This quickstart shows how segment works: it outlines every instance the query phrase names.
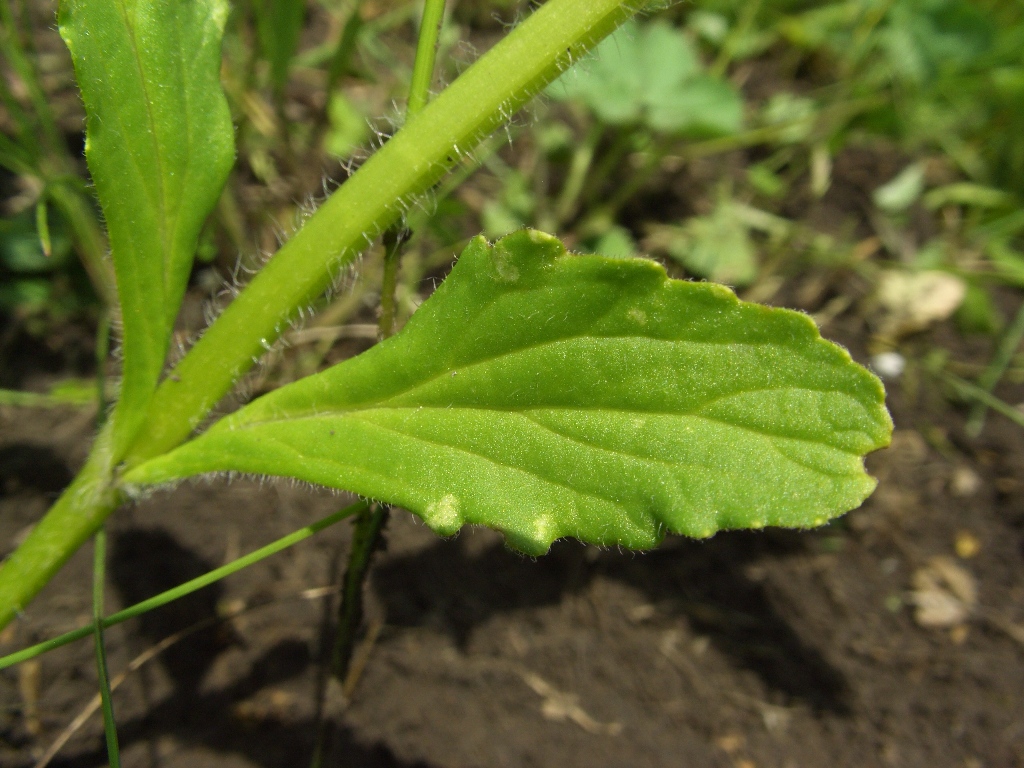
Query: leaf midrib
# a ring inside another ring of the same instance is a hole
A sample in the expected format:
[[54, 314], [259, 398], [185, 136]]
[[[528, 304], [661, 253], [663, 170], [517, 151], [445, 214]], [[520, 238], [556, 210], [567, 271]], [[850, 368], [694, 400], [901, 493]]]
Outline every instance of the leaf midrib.
[[[341, 409], [328, 407], [327, 411], [313, 407], [292, 412], [286, 417], [271, 416], [264, 419], [252, 419], [236, 426], [244, 427], [297, 420], [332, 413], [340, 415], [362, 411], [393, 409], [440, 408], [412, 402], [408, 407], [400, 404], [388, 404], [396, 399], [410, 395], [445, 377], [478, 368], [503, 357], [509, 357], [544, 347], [571, 341], [590, 340], [606, 340], [631, 341], [642, 339], [661, 344], [700, 346], [708, 345], [745, 347], [777, 344], [771, 340], [759, 341], [697, 341], [685, 339], [662, 339], [651, 336], [619, 335], [600, 336], [589, 334], [567, 336], [527, 345], [470, 361], [463, 365], [451, 364], [432, 375], [384, 398]], [[789, 385], [739, 389], [722, 393], [700, 403], [698, 407], [690, 411], [664, 411], [629, 409], [616, 409], [582, 406], [532, 406], [525, 408], [493, 408], [482, 404], [471, 406], [460, 404], [459, 408], [487, 411], [520, 411], [545, 409], [554, 410], [591, 411], [595, 410], [626, 414], [630, 413], [669, 416], [698, 416], [698, 411], [713, 406], [717, 402], [737, 395], [764, 392], [800, 391], [834, 394], [838, 391], [834, 389]], [[857, 398], [846, 392], [841, 392], [860, 404]], [[798, 351], [784, 345], [779, 345], [793, 351]]]
[[[144, 95], [144, 106], [150, 128], [154, 163], [157, 167], [158, 181], [157, 185], [158, 197], [157, 204], [158, 208], [157, 219], [160, 247], [163, 256], [161, 273], [162, 283], [160, 315], [162, 324], [167, 325], [165, 308], [168, 290], [171, 255], [167, 252], [174, 250], [168, 245], [166, 216], [167, 210], [167, 194], [165, 188], [165, 175], [163, 171], [164, 164], [155, 119], [153, 113], [148, 82], [143, 69], [134, 25], [129, 19], [125, 0], [117, 0], [117, 6], [121, 14], [126, 29], [133, 60]], [[134, 153], [129, 153], [138, 171], [143, 171]], [[145, 179], [145, 173], [140, 174]]]
[[[442, 406], [418, 404], [404, 405], [378, 405], [340, 410], [308, 411], [296, 416], [275, 417], [238, 424], [217, 425], [216, 430], [221, 433], [301, 421], [314, 421], [325, 418], [348, 418], [374, 411], [474, 411], [524, 415], [540, 411], [603, 412], [624, 416], [664, 416], [705, 420], [751, 433], [770, 440], [783, 439], [813, 445], [825, 446], [852, 456], [862, 455], [860, 451], [837, 446], [822, 440], [792, 435], [773, 433], [706, 414], [701, 413], [697, 410], [684, 412], [603, 407], [599, 406], [555, 406], [533, 405], [526, 407], [471, 406], [459, 405]], [[622, 453], [635, 458], [643, 458], [634, 455]], [[826, 391], [809, 389], [805, 391]]]

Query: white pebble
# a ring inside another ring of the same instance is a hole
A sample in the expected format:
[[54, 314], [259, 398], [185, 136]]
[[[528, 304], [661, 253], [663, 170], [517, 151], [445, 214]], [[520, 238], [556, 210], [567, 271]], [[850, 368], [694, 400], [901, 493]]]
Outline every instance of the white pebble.
[[891, 380], [895, 380], [899, 378], [905, 370], [906, 364], [906, 360], [900, 353], [891, 351], [878, 354], [872, 357], [870, 364], [872, 368], [882, 379]]

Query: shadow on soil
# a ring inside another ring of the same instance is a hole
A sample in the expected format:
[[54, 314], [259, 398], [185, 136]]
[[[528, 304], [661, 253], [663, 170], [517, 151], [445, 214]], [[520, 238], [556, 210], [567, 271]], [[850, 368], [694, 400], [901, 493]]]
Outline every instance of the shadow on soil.
[[724, 533], [704, 542], [674, 539], [655, 551], [635, 555], [589, 549], [573, 541], [557, 542], [549, 554], [535, 561], [512, 554], [499, 542], [471, 555], [459, 539], [442, 541], [423, 551], [387, 562], [372, 573], [377, 596], [387, 608], [387, 623], [394, 626], [428, 625], [448, 632], [464, 650], [475, 627], [498, 613], [561, 603], [564, 593], [581, 590], [596, 576], [615, 579], [642, 591], [649, 602], [668, 612], [686, 617], [695, 631], [705, 635], [737, 664], [758, 674], [766, 685], [790, 698], [805, 701], [818, 711], [849, 714], [849, 687], [844, 677], [782, 619], [763, 586], [744, 575], [750, 565], [767, 556], [777, 558], [805, 551], [806, 533], [770, 531]]
[[[239, 754], [266, 768], [288, 768], [307, 764], [313, 750], [317, 725], [312, 719], [282, 719], [265, 716], [254, 722], [235, 716], [235, 705], [266, 688], [291, 680], [306, 672], [314, 662], [307, 643], [292, 639], [274, 644], [253, 663], [248, 674], [231, 685], [211, 692], [202, 691], [199, 684], [217, 656], [238, 639], [224, 632], [225, 624], [216, 621], [217, 605], [223, 593], [217, 584], [141, 616], [137, 630], [151, 644], [198, 624], [210, 626], [193, 632], [158, 657], [174, 684], [173, 694], [152, 705], [143, 717], [118, 720], [118, 733], [122, 751], [138, 742], [154, 743], [161, 735], [171, 735], [181, 742], [199, 745], [218, 752]], [[170, 533], [159, 529], [137, 529], [120, 532], [113, 541], [110, 574], [125, 604], [137, 602], [211, 570], [214, 566], [180, 544]], [[333, 728], [324, 763], [332, 765], [354, 765], [367, 768], [431, 768], [427, 763], [400, 761], [384, 744], [362, 744], [343, 726]], [[96, 768], [107, 765], [105, 746], [96, 750], [54, 760], [50, 765], [61, 768]]]
[[[565, 595], [583, 589], [594, 577], [612, 578], [639, 590], [664, 612], [685, 617], [696, 631], [705, 635], [737, 665], [755, 672], [771, 688], [791, 699], [802, 700], [818, 711], [848, 714], [848, 683], [778, 615], [764, 587], [745, 575], [750, 565], [765, 557], [783, 557], [805, 551], [806, 535], [772, 532], [722, 534], [707, 542], [674, 540], [658, 551], [633, 556], [592, 549], [570, 541], [556, 543], [549, 555], [534, 561], [509, 552], [499, 541], [472, 552], [463, 540], [444, 540], [412, 555], [388, 559], [373, 572], [373, 586], [392, 626], [431, 626], [446, 632], [464, 649], [476, 627], [499, 613], [559, 604]], [[152, 643], [204, 621], [211, 624], [171, 647], [160, 660], [175, 686], [172, 694], [154, 705], [144, 717], [118, 723], [122, 747], [167, 735], [223, 753], [238, 753], [267, 768], [284, 768], [304, 763], [314, 746], [315, 722], [309, 719], [282, 720], [269, 717], [252, 724], [233, 715], [233, 706], [263, 689], [302, 676], [315, 662], [306, 643], [286, 640], [270, 648], [254, 663], [246, 677], [214, 692], [203, 692], [199, 685], [215, 658], [235, 641], [215, 619], [222, 591], [215, 585], [141, 617], [138, 631]], [[136, 602], [210, 570], [212, 566], [161, 529], [122, 531], [114, 540], [110, 572], [125, 604]], [[429, 768], [426, 763], [403, 763], [384, 744], [361, 745], [345, 727], [335, 728], [329, 750], [331, 763], [380, 768]], [[105, 752], [101, 749], [53, 762], [65, 768], [106, 765]]]
[[18, 443], [0, 448], [0, 497], [23, 490], [30, 489], [55, 497], [71, 482], [72, 474], [64, 460], [49, 448], [25, 443]]

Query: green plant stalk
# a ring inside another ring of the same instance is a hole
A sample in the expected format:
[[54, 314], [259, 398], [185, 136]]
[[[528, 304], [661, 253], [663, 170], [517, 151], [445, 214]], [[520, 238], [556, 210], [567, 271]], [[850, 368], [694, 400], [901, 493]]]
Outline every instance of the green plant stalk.
[[26, 157], [24, 149], [16, 144], [7, 137], [0, 133], [0, 166], [17, 175], [31, 176], [36, 174], [36, 170]]
[[109, 308], [117, 304], [117, 288], [111, 261], [106, 257], [107, 249], [107, 240], [98, 222], [96, 210], [84, 194], [63, 181], [52, 181], [46, 185], [46, 196], [55, 205], [71, 226], [76, 249], [99, 299]]
[[[338, 680], [343, 682], [349, 668], [357, 634], [363, 619], [363, 590], [373, 555], [379, 544], [389, 516], [389, 509], [385, 506], [376, 506], [361, 514], [357, 520], [344, 580], [333, 650], [331, 668]], [[430, 99], [429, 87], [433, 79], [437, 42], [444, 16], [445, 0], [426, 0], [421, 23], [406, 115], [407, 120], [421, 112]], [[383, 265], [379, 330], [381, 340], [390, 337], [394, 332], [397, 277], [404, 245], [409, 239], [409, 230], [400, 223], [395, 223], [385, 231], [383, 239], [385, 251]]]
[[329, 63], [326, 89], [327, 95], [326, 103], [329, 103], [330, 99], [342, 76], [349, 71], [351, 60], [356, 48], [359, 35], [364, 25], [362, 14], [363, 0], [354, 0], [351, 10], [343, 28], [336, 47]]
[[271, 260], [163, 381], [151, 402], [141, 435], [125, 456], [113, 456], [107, 431], [104, 446], [0, 570], [0, 628], [22, 609], [115, 508], [121, 496], [113, 487], [112, 467], [123, 459], [131, 467], [183, 443], [223, 396], [287, 328], [299, 311], [319, 296], [374, 238], [401, 217], [409, 205], [562, 71], [646, 4], [619, 0], [550, 0], [465, 72], [361, 167]]
[[[406, 121], [422, 111], [429, 101], [429, 89], [433, 79], [438, 39], [444, 16], [445, 0], [425, 0], [407, 106]], [[404, 245], [410, 235], [402, 223], [395, 223], [384, 234], [385, 251], [381, 294], [380, 335], [382, 339], [391, 336], [394, 329], [395, 307], [395, 291], [397, 283], [397, 275]]]
[[962, 397], [984, 405], [1006, 417], [1018, 425], [1024, 428], [1024, 413], [998, 398], [986, 390], [951, 373], [945, 371], [941, 371], [937, 374]]
[[385, 233], [383, 238], [385, 251], [383, 263], [383, 269], [381, 289], [380, 314], [378, 324], [380, 340], [393, 336], [396, 311], [396, 301], [395, 296], [399, 263], [404, 243], [409, 239], [409, 230], [396, 226], [388, 229]]
[[[318, 147], [329, 125], [329, 112], [334, 93], [342, 77], [350, 71], [352, 58], [355, 53], [360, 34], [364, 28], [363, 11], [363, 0], [354, 0], [349, 3], [351, 8], [333, 52], [329, 58], [325, 93], [324, 108], [316, 115], [316, 123], [310, 134], [309, 147]], [[298, 57], [296, 63], [302, 60]]]
[[438, 41], [445, 13], [445, 0], [425, 0], [407, 106], [407, 120], [418, 114], [427, 104], [434, 73]]
[[[247, 555], [171, 589], [140, 602], [102, 619], [102, 625], [105, 629], [141, 615], [210, 585], [260, 561], [299, 543], [346, 518], [362, 513], [369, 507], [369, 502], [361, 501], [346, 507], [312, 524], [287, 535]], [[0, 669], [5, 669], [86, 637], [93, 633], [95, 627], [91, 624], [0, 658]]]
[[[1008, 327], [1001, 338], [995, 354], [990, 362], [979, 378], [977, 384], [979, 388], [991, 394], [1006, 371], [1016, 351], [1024, 338], [1024, 305], [1022, 305], [1010, 327]], [[976, 438], [984, 427], [986, 411], [989, 405], [979, 398], [971, 408], [966, 427], [967, 434]]]
[[35, 527], [27, 539], [4, 563], [0, 572], [0, 626], [4, 626], [24, 609], [29, 600], [48, 582], [54, 572], [91, 536], [95, 533], [109, 515], [124, 499], [123, 493], [112, 485], [112, 429], [109, 421], [98, 436], [83, 468], [46, 515]]
[[588, 174], [592, 165], [598, 145], [604, 133], [604, 126], [595, 120], [590, 127], [584, 140], [574, 151], [567, 177], [555, 206], [555, 214], [557, 222], [561, 225], [569, 220], [578, 207], [579, 200]]
[[348, 671], [358, 632], [363, 616], [363, 594], [365, 582], [372, 556], [379, 544], [382, 532], [389, 515], [389, 508], [378, 503], [364, 510], [356, 520], [348, 563], [343, 581], [342, 594], [331, 662], [331, 672], [342, 683]]
[[53, 408], [65, 406], [87, 406], [95, 402], [95, 398], [91, 396], [87, 399], [77, 397], [4, 389], [0, 388], [0, 405], [31, 408]]
[[36, 227], [39, 237], [42, 250], [45, 257], [49, 258], [52, 253], [52, 246], [48, 220], [48, 213], [45, 199], [42, 198], [37, 201], [35, 208]]
[[94, 636], [98, 678], [103, 716], [105, 737], [110, 768], [120, 768], [119, 749], [112, 700], [103, 634], [104, 591], [106, 551], [106, 531], [101, 527], [94, 537], [93, 590], [93, 620], [92, 627]]
[[762, 4], [762, 0], [753, 0], [745, 3], [735, 26], [726, 38], [717, 58], [709, 70], [710, 74], [717, 77], [724, 77], [730, 64], [735, 57], [739, 42], [750, 33]]
[[7, 59], [25, 87], [40, 125], [49, 153], [56, 156], [66, 155], [66, 151], [49, 103], [44, 92], [39, 83], [34, 69], [22, 50], [8, 1], [4, 0], [0, 6], [0, 52]]
[[[409, 103], [406, 109], [406, 120], [416, 117], [430, 101], [430, 85], [434, 76], [434, 62], [437, 56], [437, 41], [444, 18], [444, 0], [426, 0], [423, 12], [423, 19], [420, 25], [420, 36], [416, 46], [416, 59], [413, 65], [413, 77], [409, 89]], [[384, 232], [384, 271], [381, 287], [380, 337], [384, 340], [394, 332], [394, 293], [398, 280], [398, 265], [401, 260], [401, 251], [409, 239], [409, 230], [397, 221]]]

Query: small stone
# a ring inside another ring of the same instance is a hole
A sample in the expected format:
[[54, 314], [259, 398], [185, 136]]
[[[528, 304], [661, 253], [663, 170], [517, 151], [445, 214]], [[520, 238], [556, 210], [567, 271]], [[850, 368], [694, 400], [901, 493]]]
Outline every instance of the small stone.
[[953, 496], [964, 498], [973, 496], [982, 488], [982, 479], [974, 470], [967, 466], [957, 466], [952, 473], [949, 482], [949, 489]]
[[727, 734], [718, 738], [715, 742], [718, 747], [728, 754], [733, 754], [744, 746], [745, 740], [743, 736], [739, 734]]
[[968, 531], [960, 531], [956, 534], [954, 546], [957, 556], [963, 559], [969, 559], [977, 555], [981, 549], [981, 545], [978, 539]]
[[938, 628], [952, 627], [964, 623], [972, 613], [977, 603], [977, 587], [973, 576], [951, 558], [937, 555], [914, 573], [911, 600], [916, 606], [914, 619], [921, 627]]
[[629, 611], [629, 619], [635, 623], [641, 623], [654, 617], [656, 610], [655, 606], [650, 604], [643, 604], [636, 606]]
[[906, 359], [898, 352], [891, 351], [874, 355], [869, 362], [871, 367], [883, 380], [898, 380], [904, 371], [906, 366]]

